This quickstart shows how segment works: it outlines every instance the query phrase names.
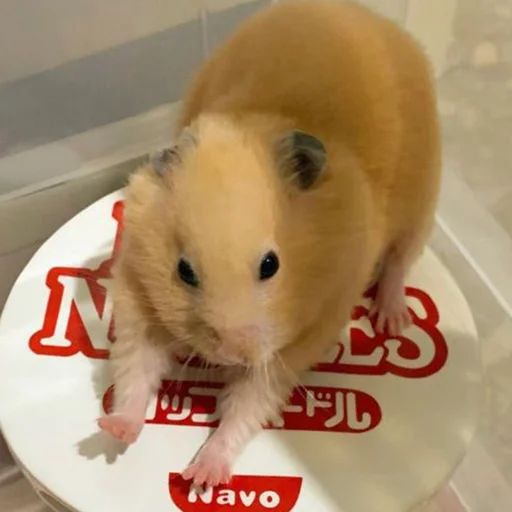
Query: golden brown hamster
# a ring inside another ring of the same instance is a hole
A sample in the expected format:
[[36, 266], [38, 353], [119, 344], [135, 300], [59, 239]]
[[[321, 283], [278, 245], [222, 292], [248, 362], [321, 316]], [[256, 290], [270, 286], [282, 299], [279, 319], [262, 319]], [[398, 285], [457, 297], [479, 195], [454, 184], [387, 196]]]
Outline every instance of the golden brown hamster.
[[336, 340], [378, 265], [378, 289], [373, 310], [376, 328], [395, 335], [410, 322], [404, 298], [404, 276], [426, 242], [433, 219], [440, 178], [440, 146], [435, 97], [429, 66], [423, 52], [403, 30], [357, 4], [314, 0], [277, 3], [249, 20], [202, 66], [185, 99], [175, 146], [162, 152], [133, 176], [127, 190], [124, 239], [114, 275], [114, 309], [118, 336], [110, 357], [116, 389], [114, 412], [98, 421], [101, 427], [125, 442], [134, 442], [142, 427], [148, 401], [176, 354], [195, 356], [231, 368], [231, 379], [221, 399], [222, 421], [183, 476], [197, 484], [215, 485], [228, 480], [235, 457], [268, 420], [276, 416], [302, 371], [318, 361]]

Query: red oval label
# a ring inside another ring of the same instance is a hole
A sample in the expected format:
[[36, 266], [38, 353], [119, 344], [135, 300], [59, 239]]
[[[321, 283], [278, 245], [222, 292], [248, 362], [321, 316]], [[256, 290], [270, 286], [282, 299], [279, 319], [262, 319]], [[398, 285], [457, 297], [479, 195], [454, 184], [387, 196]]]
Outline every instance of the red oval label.
[[233, 512], [290, 512], [295, 505], [300, 494], [302, 483], [302, 478], [296, 477], [239, 475], [234, 476], [229, 484], [219, 486], [214, 489], [209, 489], [201, 493], [196, 492], [190, 481], [186, 481], [177, 473], [169, 473], [169, 491], [172, 502], [183, 512], [222, 512], [226, 511]]

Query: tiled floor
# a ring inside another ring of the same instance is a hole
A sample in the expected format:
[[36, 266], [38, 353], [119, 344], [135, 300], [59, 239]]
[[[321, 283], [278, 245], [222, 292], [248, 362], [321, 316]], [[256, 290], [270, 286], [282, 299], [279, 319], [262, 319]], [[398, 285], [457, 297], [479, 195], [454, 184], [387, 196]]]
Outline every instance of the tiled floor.
[[440, 107], [443, 116], [446, 165], [470, 186], [481, 204], [487, 208], [512, 237], [512, 154], [511, 149], [512, 109], [512, 0], [458, 0], [453, 28], [453, 40], [447, 55], [447, 68], [439, 81]]
[[[509, 244], [512, 239], [512, 10], [512, 0], [458, 0], [453, 29], [453, 40], [448, 52], [446, 70], [439, 82], [440, 109], [444, 127], [445, 167], [470, 188], [477, 201], [503, 229], [501, 242]], [[512, 320], [498, 305], [489, 290], [443, 237], [438, 233], [434, 240], [434, 246], [453, 272], [471, 305], [482, 342], [482, 354], [486, 373], [485, 406], [482, 413], [480, 430], [473, 448], [454, 478], [454, 485], [472, 512], [506, 512], [512, 509], [512, 326]], [[458, 511], [457, 505], [452, 505], [447, 497], [443, 497], [441, 510], [447, 512]], [[501, 262], [505, 271], [512, 269], [512, 260]], [[471, 223], [466, 230], [471, 232]]]
[[45, 506], [35, 493], [26, 479], [18, 472], [6, 476], [3, 482], [0, 479], [0, 503], [2, 506], [2, 511], [9, 512], [52, 512], [49, 508]]
[[427, 512], [507, 512], [512, 509], [512, 438], [509, 427], [512, 423], [512, 326], [512, 319], [504, 313], [489, 290], [440, 229], [436, 229], [432, 242], [432, 246], [453, 274], [470, 305], [476, 322], [482, 345], [482, 355], [486, 376], [485, 402], [481, 418], [480, 429], [470, 451], [455, 475], [451, 483], [453, 489], [443, 491], [435, 500]]

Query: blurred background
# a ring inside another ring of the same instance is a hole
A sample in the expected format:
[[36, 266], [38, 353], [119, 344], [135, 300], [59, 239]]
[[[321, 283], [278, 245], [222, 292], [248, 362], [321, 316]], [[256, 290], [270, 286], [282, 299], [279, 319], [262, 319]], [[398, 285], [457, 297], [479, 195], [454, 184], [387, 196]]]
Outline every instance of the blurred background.
[[[38, 246], [66, 220], [96, 199], [124, 185], [127, 174], [149, 152], [167, 145], [181, 96], [189, 78], [203, 59], [246, 17], [269, 4], [271, 0], [44, 0], [0, 0], [0, 310], [16, 277]], [[430, 244], [456, 278], [473, 311], [481, 340], [486, 376], [485, 403], [477, 440], [450, 483], [425, 510], [429, 512], [509, 512], [512, 506], [512, 0], [360, 0], [365, 4], [400, 23], [418, 38], [431, 56], [438, 82], [439, 104], [444, 136], [444, 180], [437, 225]], [[16, 468], [0, 438], [0, 511], [47, 512]]]

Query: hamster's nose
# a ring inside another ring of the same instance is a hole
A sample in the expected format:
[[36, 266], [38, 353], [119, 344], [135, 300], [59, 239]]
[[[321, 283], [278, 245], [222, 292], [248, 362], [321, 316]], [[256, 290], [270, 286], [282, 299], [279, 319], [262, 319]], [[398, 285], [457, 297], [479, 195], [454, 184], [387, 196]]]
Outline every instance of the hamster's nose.
[[255, 341], [261, 334], [261, 330], [258, 326], [254, 325], [248, 325], [243, 327], [231, 328], [226, 328], [216, 329], [216, 332], [219, 339], [224, 342], [237, 344], [238, 343]]
[[256, 326], [243, 326], [245, 327], [226, 329], [217, 329], [216, 334], [220, 342], [216, 351], [218, 356], [228, 364], [240, 364], [244, 365], [249, 364], [257, 358], [260, 346], [258, 340], [261, 335], [261, 329]]

